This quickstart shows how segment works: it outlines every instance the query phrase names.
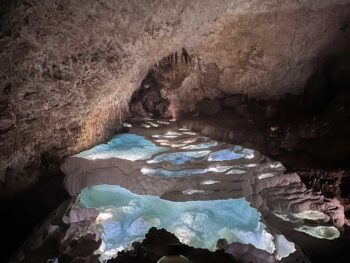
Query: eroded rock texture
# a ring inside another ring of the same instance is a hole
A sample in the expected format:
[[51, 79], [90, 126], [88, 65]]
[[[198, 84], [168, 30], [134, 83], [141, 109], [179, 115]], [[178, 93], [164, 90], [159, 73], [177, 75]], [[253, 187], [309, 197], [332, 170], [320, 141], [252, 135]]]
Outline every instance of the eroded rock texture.
[[127, 115], [129, 101], [134, 90], [138, 87], [147, 73], [160, 59], [184, 48], [196, 59], [191, 61], [193, 69], [179, 84], [179, 91], [170, 103], [192, 107], [188, 103], [198, 99], [213, 97], [240, 92], [255, 96], [269, 97], [289, 92], [300, 92], [311, 75], [323, 62], [326, 57], [335, 55], [343, 50], [348, 42], [350, 9], [348, 0], [311, 1], [229, 0], [212, 1], [208, 0], [162, 1], [158, 0], [144, 1], [133, 0], [117, 1], [56, 1], [45, 0], [41, 1], [6, 1], [2, 3], [0, 50], [1, 109], [0, 126], [0, 180], [9, 188], [27, 187], [38, 179], [30, 169], [42, 161], [40, 157], [48, 151], [54, 151], [56, 156], [63, 156], [79, 151], [105, 139], [117, 128], [117, 123]]
[[98, 256], [92, 253], [98, 249], [101, 244], [100, 232], [92, 224], [99, 214], [98, 210], [82, 208], [75, 205], [75, 200], [71, 199], [64, 202], [54, 211], [51, 214], [40, 227], [38, 227], [28, 240], [18, 249], [17, 253], [13, 256], [9, 262], [29, 262], [33, 263], [38, 262], [53, 262], [57, 257], [63, 262], [99, 262]]

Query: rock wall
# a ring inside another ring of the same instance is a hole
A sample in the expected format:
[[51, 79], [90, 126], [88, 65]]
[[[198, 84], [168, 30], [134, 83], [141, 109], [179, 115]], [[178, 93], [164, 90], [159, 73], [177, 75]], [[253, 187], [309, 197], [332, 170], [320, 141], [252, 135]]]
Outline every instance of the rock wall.
[[[350, 0], [302, 0], [296, 1], [248, 0], [199, 0], [169, 1], [153, 0], [145, 1], [133, 0], [111, 1], [34, 0], [30, 1], [6, 1], [2, 2], [0, 48], [0, 180], [6, 188], [26, 187], [36, 181], [37, 176], [30, 177], [32, 163], [38, 164], [43, 153], [55, 151], [61, 157], [84, 149], [105, 139], [117, 129], [117, 123], [128, 115], [128, 102], [134, 90], [138, 87], [150, 68], [160, 59], [183, 47], [200, 59], [204, 74], [199, 87], [227, 94], [242, 92], [250, 95], [267, 97], [280, 95], [286, 92], [300, 92], [307, 80], [324, 58], [344, 49], [348, 43]], [[185, 79], [183, 84], [192, 87], [191, 81]]]

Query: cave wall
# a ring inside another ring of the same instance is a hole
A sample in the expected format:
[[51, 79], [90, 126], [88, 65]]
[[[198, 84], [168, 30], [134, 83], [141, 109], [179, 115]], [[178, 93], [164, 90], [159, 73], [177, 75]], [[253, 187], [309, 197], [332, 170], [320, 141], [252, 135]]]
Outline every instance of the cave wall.
[[[324, 58], [344, 49], [349, 39], [350, 0], [303, 0], [295, 1], [251, 0], [220, 1], [202, 0], [167, 1], [155, 0], [102, 0], [98, 1], [58, 0], [35, 0], [30, 1], [5, 1], [0, 5], [6, 6], [6, 12], [1, 12], [0, 59], [0, 180], [6, 188], [25, 187], [37, 181], [37, 175], [32, 176], [31, 167], [38, 164], [43, 154], [53, 152], [60, 156], [65, 156], [84, 149], [104, 140], [118, 129], [118, 123], [128, 116], [128, 104], [133, 92], [156, 62], [175, 51], [184, 47], [197, 58], [192, 72], [181, 82], [179, 92], [173, 99], [193, 93], [194, 87], [199, 93], [198, 98], [219, 96], [223, 94], [244, 93], [252, 96], [267, 97], [276, 96], [289, 92], [301, 92], [308, 79]], [[189, 100], [181, 103], [186, 104], [194, 99], [192, 95]]]

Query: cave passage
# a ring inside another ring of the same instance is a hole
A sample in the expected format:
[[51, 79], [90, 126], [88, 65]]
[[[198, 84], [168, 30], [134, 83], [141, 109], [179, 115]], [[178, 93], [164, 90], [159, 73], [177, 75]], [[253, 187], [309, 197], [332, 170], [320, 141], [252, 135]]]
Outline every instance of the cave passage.
[[99, 263], [164, 263], [164, 257], [185, 257], [192, 263], [311, 263], [334, 262], [349, 263], [350, 242], [350, 0], [300, 0], [287, 1], [265, 0], [100, 0], [96, 1], [50, 0], [0, 0], [0, 206], [3, 243], [0, 261], [12, 263]]

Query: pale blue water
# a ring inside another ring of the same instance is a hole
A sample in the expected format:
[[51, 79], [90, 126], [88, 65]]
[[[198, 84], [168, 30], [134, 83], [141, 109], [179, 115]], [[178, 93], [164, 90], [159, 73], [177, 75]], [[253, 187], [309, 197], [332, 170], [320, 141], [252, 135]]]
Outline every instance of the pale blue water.
[[230, 243], [236, 241], [246, 244], [252, 244], [256, 247], [272, 253], [276, 249], [273, 236], [267, 232], [264, 224], [260, 222], [261, 216], [257, 210], [251, 207], [245, 198], [221, 200], [177, 202], [168, 201], [155, 196], [137, 195], [119, 186], [113, 185], [100, 185], [85, 188], [79, 196], [81, 204], [90, 208], [97, 208], [101, 214], [97, 221], [102, 234], [103, 244], [102, 249], [104, 254], [112, 256], [115, 252], [128, 248], [135, 240], [142, 240], [151, 227], [164, 228], [173, 233], [184, 243], [199, 248], [206, 248], [212, 250], [216, 250], [217, 239], [224, 238]]
[[[225, 238], [230, 243], [235, 241], [245, 244], [251, 244], [270, 253], [277, 252], [276, 258], [287, 256], [295, 250], [294, 244], [285, 239], [282, 235], [273, 234], [269, 233], [262, 222], [260, 213], [249, 205], [245, 198], [235, 199], [200, 201], [174, 202], [161, 199], [155, 196], [137, 195], [117, 185], [98, 185], [83, 189], [79, 197], [82, 204], [87, 207], [97, 208], [100, 212], [97, 224], [102, 233], [103, 244], [100, 250], [105, 258], [113, 256], [119, 251], [129, 248], [134, 241], [143, 239], [145, 235], [151, 227], [164, 228], [178, 237], [182, 242], [195, 247], [215, 250], [217, 239]], [[103, 159], [116, 158], [134, 161], [143, 160], [144, 164], [140, 172], [145, 176], [160, 177], [152, 180], [184, 180], [180, 177], [205, 175], [206, 180], [195, 186], [191, 185], [186, 188], [174, 190], [176, 194], [191, 195], [197, 198], [210, 192], [210, 185], [220, 183], [222, 175], [234, 178], [231, 183], [244, 179], [244, 176], [251, 176], [251, 172], [256, 170], [256, 178], [260, 180], [266, 180], [283, 173], [284, 167], [279, 163], [262, 163], [258, 153], [253, 150], [236, 145], [223, 144], [205, 137], [201, 137], [191, 132], [184, 132], [181, 128], [170, 132], [167, 128], [163, 134], [158, 131], [153, 134], [148, 132], [149, 140], [142, 136], [134, 134], [122, 134], [116, 136], [106, 144], [99, 145], [89, 150], [80, 153], [75, 156], [90, 159]], [[338, 230], [333, 227], [322, 226], [310, 227], [299, 227], [295, 230], [320, 238], [334, 239], [339, 236]], [[230, 185], [221, 184], [226, 188]]]
[[89, 159], [102, 159], [117, 158], [129, 160], [133, 161], [137, 160], [141, 160], [150, 158], [154, 154], [158, 153], [168, 150], [164, 147], [159, 147], [150, 141], [141, 136], [134, 134], [121, 134], [114, 137], [107, 144], [103, 144], [96, 146], [89, 150], [80, 153], [74, 156]]
[[207, 156], [210, 152], [211, 151], [191, 151], [189, 152], [178, 152], [168, 153], [162, 154], [157, 156], [151, 160], [147, 161], [149, 163], [155, 163], [166, 162], [170, 163], [174, 165], [181, 165], [186, 163], [187, 162], [195, 161], [199, 159], [202, 159]]
[[221, 173], [228, 171], [228, 170], [233, 167], [229, 166], [219, 166], [215, 167], [211, 167], [199, 169], [189, 169], [173, 170], [169, 170], [161, 168], [154, 168], [156, 169], [150, 168], [144, 168], [140, 171], [144, 174], [147, 175], [163, 177], [184, 177], [188, 176], [204, 174], [208, 172], [212, 172]]
[[209, 155], [208, 160], [211, 161], [227, 161], [234, 160], [242, 158], [246, 158], [250, 159], [254, 157], [254, 151], [250, 149], [245, 148], [236, 145], [230, 149], [225, 149], [214, 152]]
[[202, 143], [189, 145], [182, 147], [182, 149], [195, 150], [205, 149], [213, 147], [218, 145], [218, 142], [213, 140], [212, 140], [208, 142], [204, 142]]
[[156, 169], [150, 168], [144, 168], [140, 171], [144, 174], [147, 175], [163, 177], [184, 177], [194, 175], [204, 174], [204, 173], [208, 172], [208, 169], [184, 169], [176, 171], [163, 169], [164, 168], [154, 168]]

